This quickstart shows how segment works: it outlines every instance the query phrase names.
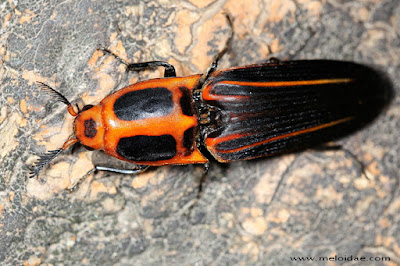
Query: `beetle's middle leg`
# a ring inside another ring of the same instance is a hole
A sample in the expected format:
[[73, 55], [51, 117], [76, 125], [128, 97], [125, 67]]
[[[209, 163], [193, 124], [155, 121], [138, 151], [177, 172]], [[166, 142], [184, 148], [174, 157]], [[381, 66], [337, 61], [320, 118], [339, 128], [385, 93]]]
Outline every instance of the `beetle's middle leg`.
[[[198, 147], [201, 149], [201, 147], [205, 147], [204, 142], [204, 136], [206, 133], [207, 129], [214, 128], [213, 122], [219, 121], [218, 111], [207, 106], [203, 102], [201, 94], [203, 85], [209, 77], [217, 68], [218, 62], [225, 53], [230, 49], [232, 42], [234, 34], [233, 25], [231, 18], [226, 13], [226, 18], [231, 29], [231, 33], [227, 41], [226, 41], [224, 49], [220, 51], [214, 59], [210, 66], [207, 70], [198, 80], [193, 90], [192, 95], [196, 108], [196, 112], [198, 117], [198, 121], [200, 126], [200, 131], [198, 135], [197, 142]], [[190, 211], [196, 204], [200, 198], [203, 193], [203, 185], [206, 181], [207, 176], [209, 168], [209, 162], [204, 165], [204, 172], [200, 179], [198, 188], [198, 192], [195, 201], [188, 210]]]
[[[202, 94], [203, 85], [209, 77], [217, 68], [219, 61], [226, 52], [230, 49], [232, 42], [234, 34], [233, 24], [230, 16], [226, 13], [226, 18], [230, 27], [231, 31], [230, 35], [225, 44], [224, 49], [220, 51], [214, 59], [210, 66], [207, 70], [197, 81], [193, 89], [192, 95], [196, 109], [199, 124], [202, 125], [202, 129], [211, 129], [211, 121], [217, 121], [219, 120], [217, 108], [212, 108], [209, 106], [207, 106], [203, 103]], [[201, 136], [198, 143], [204, 143]]]
[[164, 77], [176, 77], [176, 73], [175, 68], [174, 66], [164, 61], [151, 61], [139, 63], [129, 63], [112, 52], [108, 49], [104, 47], [99, 47], [98, 50], [100, 50], [109, 54], [116, 58], [119, 62], [125, 65], [126, 65], [128, 71], [140, 71], [148, 69], [153, 69], [159, 67], [164, 67], [165, 71], [164, 72]]
[[72, 192], [78, 188], [79, 186], [88, 176], [97, 171], [105, 171], [122, 174], [128, 174], [133, 175], [141, 173], [145, 171], [150, 167], [146, 165], [138, 165], [133, 169], [123, 169], [110, 167], [102, 166], [96, 166], [79, 179], [77, 183], [70, 188], [65, 189], [69, 192]]

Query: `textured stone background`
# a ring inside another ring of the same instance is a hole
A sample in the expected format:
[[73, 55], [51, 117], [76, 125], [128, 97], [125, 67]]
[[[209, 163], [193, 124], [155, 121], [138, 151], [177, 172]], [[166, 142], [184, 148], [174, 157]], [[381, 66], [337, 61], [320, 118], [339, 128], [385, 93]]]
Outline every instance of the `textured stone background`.
[[230, 31], [222, 12], [228, 12], [234, 19], [235, 36], [232, 51], [222, 60], [220, 67], [260, 62], [269, 57], [306, 59], [317, 58], [344, 59], [377, 66], [388, 73], [398, 93], [400, 80], [400, 2], [396, 0], [223, 0], [95, 1], [5, 0], [0, 3], [0, 260], [5, 264], [101, 264], [172, 265], [244, 264], [297, 265], [289, 258], [295, 256], [390, 257], [390, 262], [369, 262], [364, 265], [400, 265], [399, 131], [400, 123], [400, 105], [398, 96], [387, 111], [369, 127], [339, 142], [354, 153], [366, 166], [370, 181], [363, 176], [356, 162], [342, 151], [321, 152], [311, 151], [268, 159], [222, 165], [212, 164], [203, 196], [189, 215], [185, 215], [196, 194], [197, 184], [202, 172], [201, 166], [172, 166], [156, 168], [136, 177], [100, 173], [83, 183], [77, 192], [70, 194], [64, 191], [92, 167], [92, 161], [108, 160], [97, 153], [78, 148], [64, 153], [36, 179], [28, 180], [27, 168], [41, 152], [59, 147], [72, 132], [71, 119], [63, 105], [43, 95], [35, 85], [35, 81], [43, 81], [57, 88], [71, 100], [88, 104], [98, 102], [111, 91], [136, 81], [161, 76], [161, 70], [129, 74], [112, 58], [95, 51], [98, 44], [105, 45], [131, 62], [164, 60], [176, 65], [179, 76], [203, 72], [223, 45]]

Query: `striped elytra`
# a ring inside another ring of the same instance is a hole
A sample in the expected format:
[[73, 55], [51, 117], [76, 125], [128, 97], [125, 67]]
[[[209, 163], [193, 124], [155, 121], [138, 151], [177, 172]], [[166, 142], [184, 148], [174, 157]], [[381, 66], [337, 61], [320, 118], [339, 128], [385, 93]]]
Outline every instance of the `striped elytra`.
[[296, 151], [315, 146], [334, 139], [348, 135], [373, 120], [388, 102], [390, 98], [390, 84], [382, 74], [369, 67], [354, 63], [338, 61], [318, 60], [310, 61], [293, 61], [270, 63], [238, 67], [214, 72], [203, 87], [203, 99], [207, 106], [218, 109], [221, 120], [213, 130], [204, 129], [205, 146], [218, 161], [225, 162], [244, 160]]

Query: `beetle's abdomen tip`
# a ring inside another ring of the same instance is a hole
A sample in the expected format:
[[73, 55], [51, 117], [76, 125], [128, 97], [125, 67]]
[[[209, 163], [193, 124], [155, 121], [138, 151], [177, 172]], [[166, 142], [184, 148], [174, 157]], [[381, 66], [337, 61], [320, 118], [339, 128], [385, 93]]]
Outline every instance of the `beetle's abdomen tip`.
[[355, 85], [359, 88], [357, 92], [360, 98], [361, 104], [360, 103], [359, 118], [361, 123], [366, 125], [373, 121], [382, 113], [388, 108], [390, 104], [393, 100], [395, 96], [393, 84], [387, 74], [381, 71], [374, 68], [365, 66], [361, 66], [362, 71], [358, 74], [357, 79], [358, 84]]

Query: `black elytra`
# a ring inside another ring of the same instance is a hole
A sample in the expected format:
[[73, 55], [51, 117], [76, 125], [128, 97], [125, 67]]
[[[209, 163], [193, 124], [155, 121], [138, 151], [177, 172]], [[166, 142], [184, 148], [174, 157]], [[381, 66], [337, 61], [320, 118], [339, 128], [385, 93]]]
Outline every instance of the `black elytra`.
[[180, 99], [180, 104], [182, 111], [183, 114], [189, 116], [193, 116], [194, 113], [192, 101], [193, 101], [191, 93], [188, 88], [184, 87], [179, 87], [180, 91], [181, 91], [182, 95]]
[[[207, 138], [223, 139], [233, 135], [240, 136], [219, 142], [215, 147], [217, 157], [222, 160], [229, 161], [242, 160], [261, 156], [278, 154], [305, 149], [338, 138], [345, 136], [359, 129], [376, 117], [387, 103], [387, 82], [380, 73], [369, 67], [349, 62], [320, 60], [310, 61], [293, 61], [274, 63], [266, 65], [256, 65], [235, 68], [221, 71], [206, 83], [204, 87], [210, 88], [207, 93], [214, 97], [219, 97], [219, 101], [204, 101], [207, 105], [219, 108], [221, 121], [217, 130], [209, 132]], [[333, 121], [339, 121], [345, 118], [349, 119], [339, 123], [313, 131], [308, 129], [316, 129]], [[236, 101], [231, 101], [230, 97], [236, 97]]]

